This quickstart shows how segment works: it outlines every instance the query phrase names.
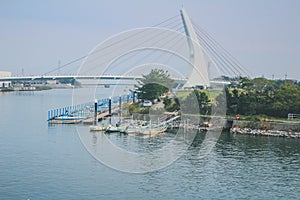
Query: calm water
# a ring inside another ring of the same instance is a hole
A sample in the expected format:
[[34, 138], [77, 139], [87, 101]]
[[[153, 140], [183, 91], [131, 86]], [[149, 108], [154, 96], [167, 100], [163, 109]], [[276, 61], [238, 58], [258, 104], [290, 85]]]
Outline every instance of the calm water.
[[[81, 142], [74, 126], [66, 125], [48, 126], [46, 121], [48, 109], [71, 104], [71, 90], [53, 90], [30, 93], [0, 93], [0, 199], [137, 199], [299, 199], [300, 193], [300, 140], [279, 138], [257, 137], [222, 134], [213, 150], [204, 159], [199, 159], [198, 153], [204, 134], [198, 134], [193, 144], [183, 156], [174, 163], [166, 168], [155, 172], [143, 174], [131, 174], [119, 172], [109, 168], [99, 162], [90, 155]], [[139, 144], [143, 146], [147, 141], [148, 146], [158, 146], [165, 138], [172, 137], [171, 133], [156, 139], [137, 141], [116, 134], [109, 136], [111, 140], [122, 145]], [[96, 136], [101, 140], [100, 134]]]

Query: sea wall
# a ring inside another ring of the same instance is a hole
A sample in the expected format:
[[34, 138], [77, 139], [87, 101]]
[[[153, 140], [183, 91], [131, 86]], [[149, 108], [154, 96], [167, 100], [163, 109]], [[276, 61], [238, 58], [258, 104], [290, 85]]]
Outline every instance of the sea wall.
[[244, 134], [251, 135], [270, 136], [281, 137], [300, 138], [300, 122], [295, 121], [287, 122], [262, 122], [250, 121], [238, 120], [234, 120], [233, 123], [231, 130], [232, 133]]
[[269, 121], [271, 122], [265, 121], [261, 122], [257, 121], [236, 120], [233, 120], [233, 122], [232, 127], [245, 128], [255, 129], [268, 130], [288, 131], [296, 132], [300, 132], [300, 122], [298, 121], [287, 121], [283, 122], [279, 121]]

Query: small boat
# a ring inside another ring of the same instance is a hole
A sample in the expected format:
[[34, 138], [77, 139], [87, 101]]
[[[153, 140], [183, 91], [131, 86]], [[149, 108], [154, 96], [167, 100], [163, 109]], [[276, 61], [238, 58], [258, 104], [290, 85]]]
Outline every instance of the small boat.
[[105, 128], [105, 132], [107, 133], [120, 132], [120, 128], [119, 127], [115, 127], [110, 125], [109, 126]]
[[104, 131], [107, 129], [103, 126], [99, 126], [95, 125], [97, 126], [90, 126], [90, 131]]
[[50, 121], [51, 124], [74, 124], [82, 122], [83, 118], [84, 119], [83, 117], [75, 116], [60, 116], [58, 117], [57, 117], [51, 120]]
[[161, 133], [166, 132], [167, 128], [167, 126], [166, 126], [151, 128], [147, 126], [143, 126], [139, 127], [129, 127], [121, 131], [124, 133], [130, 135], [155, 135]]
[[124, 127], [120, 127], [120, 132], [128, 135], [132, 135], [138, 133], [140, 131], [141, 127], [140, 126], [136, 126], [131, 125]]

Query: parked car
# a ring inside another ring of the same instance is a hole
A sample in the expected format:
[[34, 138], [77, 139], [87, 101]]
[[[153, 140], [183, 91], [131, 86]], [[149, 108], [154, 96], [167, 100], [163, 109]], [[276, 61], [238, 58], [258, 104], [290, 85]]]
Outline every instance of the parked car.
[[145, 100], [143, 103], [144, 108], [145, 107], [149, 107], [152, 106], [152, 102], [149, 100]]

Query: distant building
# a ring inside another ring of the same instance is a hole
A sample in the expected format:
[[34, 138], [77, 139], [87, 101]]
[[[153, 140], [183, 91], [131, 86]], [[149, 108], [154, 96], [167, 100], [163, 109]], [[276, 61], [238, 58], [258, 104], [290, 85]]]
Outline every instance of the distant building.
[[55, 85], [60, 83], [56, 80], [48, 80], [45, 82], [49, 85]]
[[[12, 87], [11, 81], [0, 81], [0, 88], [8, 88]], [[0, 71], [0, 77], [11, 77], [12, 73], [7, 71]]]

